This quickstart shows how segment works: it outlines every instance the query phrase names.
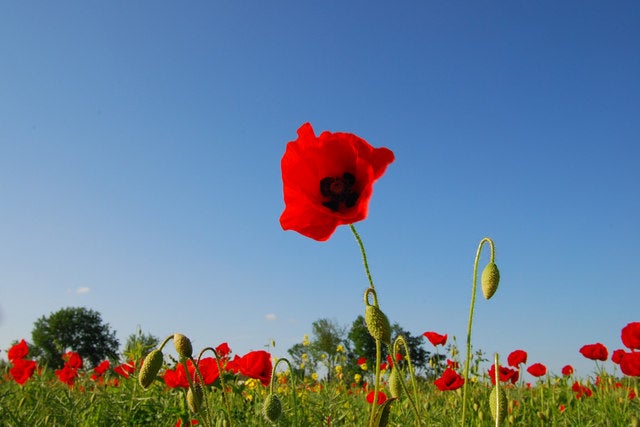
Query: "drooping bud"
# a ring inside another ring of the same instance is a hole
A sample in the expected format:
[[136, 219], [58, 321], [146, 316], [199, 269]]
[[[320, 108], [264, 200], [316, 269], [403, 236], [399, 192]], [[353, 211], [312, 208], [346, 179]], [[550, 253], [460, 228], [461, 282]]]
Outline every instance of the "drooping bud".
[[[375, 292], [371, 287], [365, 292], [364, 297], [366, 306], [365, 309], [365, 322], [369, 333], [373, 338], [386, 344], [390, 345], [391, 341], [391, 329], [389, 321], [386, 315], [381, 311], [377, 305], [377, 298]], [[373, 294], [375, 305], [370, 305], [368, 298], [368, 294]]]
[[173, 337], [174, 345], [177, 352], [181, 357], [186, 358], [191, 358], [192, 356], [193, 350], [191, 342], [188, 337], [182, 334], [176, 333]]
[[263, 417], [268, 421], [274, 425], [280, 417], [282, 412], [282, 404], [280, 399], [277, 395], [270, 393], [266, 398], [263, 404], [262, 411]]
[[484, 296], [487, 300], [491, 298], [495, 293], [498, 287], [500, 278], [500, 274], [498, 269], [495, 263], [491, 262], [485, 266], [481, 276], [481, 281], [482, 291]]
[[400, 373], [398, 368], [394, 365], [391, 371], [389, 378], [388, 386], [390, 391], [391, 396], [397, 398], [401, 397], [402, 393], [402, 380], [400, 377]]
[[501, 426], [507, 414], [507, 398], [506, 393], [502, 387], [495, 386], [492, 391], [490, 395], [490, 404], [491, 416], [495, 422], [498, 416], [497, 424]]
[[193, 387], [189, 387], [186, 398], [189, 409], [196, 414], [200, 410], [202, 403], [204, 395], [202, 386], [198, 383], [194, 383]]
[[139, 384], [146, 390], [153, 382], [162, 366], [163, 362], [163, 355], [161, 351], [157, 349], [154, 349], [146, 356], [141, 367], [139, 375]]

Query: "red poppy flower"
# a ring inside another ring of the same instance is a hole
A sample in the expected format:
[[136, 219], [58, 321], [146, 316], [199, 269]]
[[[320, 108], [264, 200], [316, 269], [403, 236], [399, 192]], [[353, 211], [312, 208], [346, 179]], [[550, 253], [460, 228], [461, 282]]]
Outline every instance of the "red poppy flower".
[[434, 383], [440, 391], [456, 390], [464, 385], [464, 380], [457, 372], [450, 368], [447, 368], [442, 374], [440, 378], [436, 379]]
[[431, 344], [435, 346], [440, 345], [445, 345], [449, 334], [441, 335], [435, 332], [424, 332], [423, 335], [424, 336], [429, 340]]
[[233, 360], [228, 363], [227, 369], [237, 373], [238, 372], [250, 378], [259, 379], [264, 386], [268, 386], [271, 380], [272, 368], [271, 355], [267, 352], [263, 350], [253, 351], [241, 357], [236, 356]]
[[[499, 366], [499, 380], [502, 382], [511, 382], [512, 384], [516, 383], [519, 377], [519, 371], [517, 370], [502, 366]], [[488, 371], [492, 384], [496, 385], [495, 384], [495, 365], [492, 364], [490, 370]]]
[[547, 370], [546, 368], [543, 364], [539, 363], [535, 363], [527, 368], [527, 372], [533, 376], [538, 377], [544, 376], [545, 375]]
[[574, 382], [573, 386], [572, 384], [572, 389], [575, 393], [576, 397], [576, 399], [580, 399], [584, 396], [589, 397], [591, 397], [593, 392], [592, 391], [589, 387], [583, 386], [578, 382]]
[[189, 388], [189, 382], [186, 375], [185, 368], [183, 363], [178, 363], [175, 369], [166, 369], [163, 378], [166, 385], [171, 388]]
[[118, 366], [114, 368], [114, 372], [124, 377], [125, 378], [129, 378], [130, 375], [134, 373], [135, 369], [135, 365], [133, 361], [131, 359], [129, 362], [121, 364]]
[[65, 365], [71, 368], [77, 369], [82, 367], [83, 362], [81, 357], [77, 352], [69, 351], [62, 356], [63, 360], [65, 360]]
[[[215, 358], [209, 357], [201, 359], [198, 363], [198, 368], [201, 374], [206, 385], [211, 385], [217, 380], [219, 376], [219, 372], [218, 365]], [[194, 375], [193, 364], [188, 360], [189, 365], [189, 369], [192, 375]], [[199, 377], [195, 376], [198, 380], [199, 382]]]
[[19, 384], [22, 385], [32, 376], [37, 366], [35, 361], [31, 360], [27, 360], [22, 358], [12, 360], [13, 365], [9, 371], [10, 376]]
[[103, 375], [108, 369], [110, 365], [110, 362], [107, 360], [104, 361], [99, 364], [99, 365], [94, 368], [94, 373], [97, 375]]
[[513, 367], [517, 367], [521, 364], [526, 364], [527, 360], [527, 356], [528, 356], [526, 352], [522, 350], [515, 350], [509, 354], [507, 358], [508, 364], [508, 365]]
[[567, 376], [571, 376], [574, 372], [574, 368], [570, 365], [565, 365], [562, 369], [561, 371], [562, 375]]
[[626, 352], [622, 349], [618, 349], [614, 351], [611, 356], [611, 361], [616, 364], [620, 364], [620, 362], [622, 358]]
[[[182, 427], [182, 419], [179, 418], [175, 424], [174, 427]], [[190, 425], [199, 425], [199, 424], [198, 420], [194, 419], [193, 419], [191, 420], [190, 421]]]
[[62, 369], [55, 370], [55, 374], [59, 379], [59, 380], [69, 386], [73, 385], [78, 375], [78, 369], [65, 364]]
[[628, 324], [622, 329], [621, 334], [621, 338], [624, 345], [630, 349], [640, 350], [640, 322], [633, 322]]
[[403, 358], [403, 357], [401, 353], [396, 353], [395, 358], [392, 358], [391, 355], [387, 355], [387, 362], [389, 366], [393, 366], [394, 362], [400, 362]]
[[387, 167], [394, 159], [393, 153], [386, 148], [374, 148], [364, 140], [353, 134], [324, 132], [317, 138], [310, 123], [305, 123], [298, 130], [298, 139], [288, 143], [281, 164], [285, 209], [280, 218], [281, 227], [285, 230], [293, 230], [318, 241], [327, 241], [338, 226], [354, 223], [366, 219], [374, 182], [383, 175]]
[[640, 377], [640, 352], [630, 352], [628, 353], [624, 353], [620, 361], [620, 366], [621, 370], [625, 375], [632, 376]]
[[603, 344], [599, 343], [594, 343], [596, 344], [591, 344], [583, 346], [579, 351], [585, 357], [592, 360], [597, 360], [606, 361], [608, 357], [608, 350]]
[[[380, 405], [386, 402], [387, 398], [386, 394], [384, 392], [380, 391], [379, 391], [377, 395], [377, 404]], [[367, 394], [366, 399], [369, 404], [372, 404], [374, 400], [374, 395], [375, 395], [374, 391], [372, 391]]]
[[8, 351], [7, 356], [10, 362], [12, 361], [25, 358], [28, 353], [28, 346], [25, 340], [23, 339], [11, 347]]
[[218, 356], [218, 357], [222, 359], [228, 357], [231, 352], [231, 350], [228, 344], [229, 343], [224, 342], [219, 345], [215, 348], [215, 351]]
[[366, 363], [367, 361], [368, 360], [364, 357], [360, 357], [357, 361], [358, 366], [359, 365], [362, 365]]

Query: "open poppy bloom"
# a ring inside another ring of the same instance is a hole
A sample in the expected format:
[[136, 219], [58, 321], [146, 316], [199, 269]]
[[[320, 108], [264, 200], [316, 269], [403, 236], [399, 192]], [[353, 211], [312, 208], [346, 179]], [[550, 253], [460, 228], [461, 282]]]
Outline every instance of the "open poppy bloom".
[[262, 349], [257, 351], [252, 351], [241, 357], [235, 356], [234, 359], [227, 364], [227, 369], [235, 373], [239, 373], [247, 377], [260, 380], [264, 386], [268, 386], [270, 382], [273, 368], [272, 369], [271, 355]]
[[633, 322], [628, 324], [622, 329], [621, 334], [621, 339], [624, 345], [630, 349], [640, 350], [640, 322]]
[[435, 346], [440, 345], [445, 345], [448, 337], [448, 334], [441, 335], [435, 332], [424, 332], [423, 335], [424, 336], [428, 339], [431, 344]]
[[[387, 396], [384, 392], [380, 391], [378, 391], [377, 398], [377, 403], [378, 405], [382, 405], [387, 400]], [[375, 393], [376, 392], [372, 391], [367, 394], [366, 399], [369, 404], [372, 404], [374, 400]]]
[[543, 364], [539, 363], [535, 363], [527, 368], [527, 372], [533, 376], [538, 377], [544, 376], [546, 373], [546, 368]]
[[621, 371], [626, 375], [640, 377], [640, 352], [632, 352], [626, 353], [626, 352], [621, 356], [620, 365]]
[[574, 372], [574, 368], [570, 365], [565, 365], [562, 369], [561, 371], [563, 376], [571, 376]]
[[12, 361], [13, 366], [9, 369], [9, 374], [18, 384], [23, 385], [33, 374], [37, 366], [35, 361], [19, 358]]
[[442, 373], [441, 377], [435, 380], [434, 383], [438, 388], [439, 390], [443, 391], [456, 390], [464, 385], [464, 380], [454, 369], [448, 368]]
[[527, 360], [527, 356], [528, 356], [526, 352], [522, 350], [515, 350], [509, 354], [507, 358], [508, 364], [508, 365], [513, 367], [517, 367], [521, 364], [526, 364]]
[[579, 349], [580, 353], [585, 357], [589, 359], [594, 360], [606, 361], [608, 357], [608, 350], [603, 344], [599, 343], [589, 344], [584, 346]]
[[394, 159], [394, 153], [386, 148], [375, 148], [361, 138], [351, 133], [333, 133], [326, 131], [316, 137], [311, 124], [305, 123], [298, 130], [298, 139], [288, 143], [281, 164], [285, 209], [280, 218], [280, 224], [284, 230], [294, 230], [307, 237], [320, 241], [327, 241], [339, 225], [353, 224], [366, 218], [374, 182], [383, 175], [387, 167]]
[[28, 353], [28, 346], [25, 340], [23, 338], [21, 341], [14, 345], [8, 350], [7, 355], [9, 361], [12, 361], [25, 358]]
[[[519, 371], [515, 369], [508, 368], [500, 365], [499, 368], [499, 378], [500, 382], [510, 382], [514, 384], [518, 381], [519, 377]], [[488, 372], [491, 381], [495, 386], [495, 365], [492, 364]]]

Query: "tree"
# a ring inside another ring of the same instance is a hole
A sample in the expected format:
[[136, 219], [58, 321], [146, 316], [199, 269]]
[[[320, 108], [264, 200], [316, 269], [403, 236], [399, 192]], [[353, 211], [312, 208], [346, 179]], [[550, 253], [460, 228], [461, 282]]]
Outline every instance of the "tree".
[[[375, 364], [376, 356], [376, 347], [374, 338], [369, 334], [364, 317], [360, 314], [354, 321], [349, 332], [348, 337], [353, 344], [354, 353], [356, 357], [363, 357]], [[416, 370], [428, 368], [429, 357], [430, 353], [421, 347], [423, 340], [422, 336], [413, 336], [398, 324], [394, 323], [391, 328], [392, 330], [392, 338], [394, 339], [400, 335], [403, 336], [407, 344], [412, 364]], [[384, 362], [389, 351], [387, 347], [383, 345], [382, 350], [382, 356]], [[404, 354], [404, 349], [402, 349], [402, 354]]]
[[32, 332], [32, 341], [42, 352], [41, 362], [52, 368], [59, 368], [63, 365], [62, 355], [68, 351], [75, 351], [91, 366], [96, 366], [106, 358], [117, 359], [118, 343], [115, 331], [111, 331], [108, 324], [103, 324], [100, 313], [96, 311], [82, 307], [77, 308], [69, 307], [52, 313], [47, 317], [43, 316], [35, 322]]
[[138, 327], [137, 332], [128, 336], [123, 353], [127, 359], [137, 361], [141, 359], [154, 348], [158, 345], [159, 339], [155, 336], [151, 334], [147, 334], [142, 332], [140, 327]]

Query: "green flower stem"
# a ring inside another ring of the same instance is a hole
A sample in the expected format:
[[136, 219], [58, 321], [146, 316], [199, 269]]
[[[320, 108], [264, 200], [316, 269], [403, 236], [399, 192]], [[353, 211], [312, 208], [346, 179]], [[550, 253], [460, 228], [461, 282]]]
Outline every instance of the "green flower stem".
[[[215, 349], [211, 347], [207, 347], [202, 349], [198, 356], [198, 364], [203, 354], [207, 351], [211, 351], [214, 355], [216, 363], [218, 370], [222, 397], [225, 408], [228, 424], [229, 427], [233, 427], [233, 422], [231, 414], [231, 410], [226, 391], [226, 387], [224, 379], [223, 370], [220, 362], [220, 358]], [[199, 376], [204, 385], [204, 380], [201, 375], [196, 363], [195, 369]]]
[[495, 353], [494, 358], [494, 368], [495, 386], [497, 390], [495, 394], [496, 394], [496, 408], [495, 427], [499, 427], [500, 423], [500, 395], [498, 390], [500, 386], [499, 373], [499, 368], [498, 353]]
[[288, 359], [284, 358], [278, 359], [273, 367], [269, 390], [270, 394], [273, 394], [274, 379], [276, 376], [275, 374], [277, 366], [281, 361], [287, 364], [291, 378], [292, 384], [293, 403], [294, 409], [294, 425], [298, 426], [300, 424], [298, 420], [298, 408], [296, 386], [295, 379], [295, 375], [291, 364]]
[[464, 375], [463, 398], [463, 402], [461, 426], [464, 427], [466, 415], [467, 393], [471, 351], [471, 337], [472, 323], [475, 303], [477, 284], [478, 266], [482, 248], [485, 243], [489, 243], [491, 252], [490, 253], [490, 262], [493, 263], [495, 258], [495, 251], [493, 241], [489, 238], [485, 237], [480, 242], [477, 251], [474, 264], [473, 277], [472, 292], [468, 322], [466, 345], [466, 355]]
[[350, 224], [350, 228], [359, 246], [362, 256], [365, 270], [370, 287], [375, 290], [375, 288], [370, 271], [365, 250], [364, 245], [360, 237], [353, 224]]
[[381, 341], [378, 339], [375, 340], [376, 346], [376, 358], [374, 395], [373, 400], [371, 404], [370, 410], [370, 414], [369, 427], [375, 427], [375, 416], [377, 408], [378, 393], [380, 385], [380, 380], [381, 348]]
[[412, 385], [413, 393], [413, 397], [409, 395], [403, 376], [399, 377], [403, 391], [404, 391], [416, 415], [416, 425], [420, 426], [422, 417], [418, 405], [417, 407], [418, 393], [413, 367], [411, 362], [410, 351], [407, 343], [403, 336], [401, 335], [395, 339], [391, 356], [394, 363], [397, 363], [395, 356], [398, 352], [396, 349], [396, 345], [400, 344], [403, 346], [406, 356], [408, 365], [408, 369]]

